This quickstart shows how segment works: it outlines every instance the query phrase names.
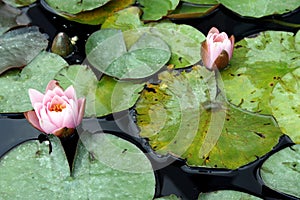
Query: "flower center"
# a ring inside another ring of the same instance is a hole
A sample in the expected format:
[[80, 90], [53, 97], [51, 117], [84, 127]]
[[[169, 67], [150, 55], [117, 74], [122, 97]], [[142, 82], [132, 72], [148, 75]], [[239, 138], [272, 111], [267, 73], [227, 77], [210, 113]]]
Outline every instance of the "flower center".
[[62, 112], [63, 109], [67, 107], [66, 106], [62, 104], [52, 104], [49, 110], [52, 111], [58, 112]]

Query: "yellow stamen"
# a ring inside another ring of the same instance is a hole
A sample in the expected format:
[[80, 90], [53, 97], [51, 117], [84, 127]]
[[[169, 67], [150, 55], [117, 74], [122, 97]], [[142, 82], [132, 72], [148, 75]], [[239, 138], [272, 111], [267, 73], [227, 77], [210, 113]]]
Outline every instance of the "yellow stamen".
[[52, 111], [58, 112], [62, 112], [63, 109], [67, 107], [66, 106], [61, 104], [55, 104], [51, 105], [51, 106], [49, 110]]

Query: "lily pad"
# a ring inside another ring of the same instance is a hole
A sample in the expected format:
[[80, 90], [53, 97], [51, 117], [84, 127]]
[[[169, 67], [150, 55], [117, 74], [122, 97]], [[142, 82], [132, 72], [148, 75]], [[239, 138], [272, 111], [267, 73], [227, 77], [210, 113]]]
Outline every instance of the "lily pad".
[[[102, 24], [107, 18], [108, 17], [112, 15], [116, 12], [128, 7], [134, 4], [135, 0], [110, 0], [109, 2], [102, 6], [93, 10], [89, 11], [81, 12], [77, 14], [70, 14], [62, 12], [61, 12], [56, 13], [68, 19], [69, 20], [85, 24], [96, 25]], [[58, 12], [53, 9], [52, 9], [53, 12]]]
[[198, 4], [216, 4], [219, 2], [216, 0], [183, 0], [181, 1], [191, 3]]
[[140, 95], [140, 93], [144, 87], [144, 83], [136, 83], [129, 81], [119, 81], [111, 77], [107, 76], [102, 76], [101, 80], [97, 81], [96, 77], [92, 70], [86, 66], [78, 65], [73, 65], [63, 69], [55, 78], [60, 84], [63, 88], [67, 88], [68, 86], [73, 85], [76, 91], [78, 97], [84, 96], [86, 99], [86, 103], [85, 116], [95, 116], [100, 117], [116, 112], [122, 111], [131, 108], [136, 102]]
[[280, 80], [275, 86], [272, 92], [272, 98], [270, 99], [270, 103], [272, 110], [272, 112], [278, 123], [283, 132], [290, 136], [292, 140], [296, 143], [300, 143], [300, 132], [297, 130], [300, 130], [300, 89], [299, 85], [300, 81], [300, 68], [298, 68], [293, 71], [283, 76]]
[[177, 196], [173, 194], [169, 196], [159, 197], [161, 198], [156, 198], [153, 200], [178, 200], [182, 199], [178, 197]]
[[39, 32], [38, 27], [26, 27], [10, 31], [0, 36], [0, 74], [7, 70], [11, 68], [22, 67], [26, 65], [36, 56], [43, 50], [47, 48], [48, 44], [47, 37], [46, 35]]
[[109, 28], [114, 29], [118, 29], [123, 31], [138, 28], [143, 26], [142, 20], [141, 22], [140, 18], [141, 10], [137, 7], [129, 7], [129, 8], [116, 12], [115, 14], [107, 18], [101, 27], [102, 29]]
[[270, 187], [275, 190], [289, 194], [300, 198], [300, 182], [298, 181], [300, 177], [300, 145], [295, 145], [284, 149], [276, 153], [266, 160], [261, 169], [261, 176], [266, 185]]
[[179, 0], [163, 0], [165, 1], [157, 0], [137, 0], [142, 7], [143, 12], [142, 19], [145, 20], [158, 20], [167, 15], [168, 13], [168, 11], [174, 10], [177, 6], [179, 4]]
[[298, 0], [290, 0], [289, 3], [280, 0], [264, 1], [256, 1], [240, 0], [236, 1], [228, 0], [217, 0], [218, 2], [222, 4], [229, 9], [241, 15], [242, 16], [257, 17], [257, 18], [270, 15], [277, 14], [281, 14], [289, 12], [294, 10], [300, 6], [300, 1]]
[[14, 7], [21, 7], [30, 5], [34, 3], [35, 2], [37, 1], [35, 0], [2, 0], [3, 2], [8, 4]]
[[[159, 70], [169, 61], [171, 54], [168, 45], [161, 39], [152, 35], [145, 33], [127, 50], [126, 44], [122, 32], [114, 29], [103, 29], [92, 34], [88, 39], [86, 46], [86, 52], [88, 61], [96, 68], [100, 71], [108, 75], [122, 79], [134, 79], [147, 77], [154, 74]], [[131, 33], [139, 36], [139, 32], [132, 31]]]
[[180, 25], [168, 22], [162, 22], [154, 25], [150, 25], [150, 32], [164, 40], [169, 46], [172, 53], [170, 61], [167, 63], [174, 65], [174, 68], [181, 68], [193, 65], [200, 61], [201, 57], [200, 58], [201, 44], [205, 39], [205, 36], [198, 30], [191, 26], [182, 24]]
[[59, 56], [55, 54], [46, 52], [41, 52], [38, 56], [25, 67], [21, 72], [18, 70], [13, 70], [0, 76], [0, 113], [23, 112], [33, 109], [29, 97], [28, 93], [28, 89], [31, 88], [44, 92], [48, 82], [54, 78], [58, 71], [67, 65], [66, 61]]
[[94, 1], [96, 0], [79, 0], [81, 1], [75, 0], [62, 1], [60, 0], [45, 0], [49, 6], [56, 10], [57, 10], [60, 12], [65, 12], [71, 14], [75, 14], [86, 11], [92, 10], [100, 7], [104, 5], [110, 1], [111, 0], [100, 0]]
[[295, 38], [292, 33], [286, 32], [267, 31], [254, 38], [246, 38], [240, 42], [236, 43], [233, 57], [228, 68], [222, 71], [221, 73], [224, 84], [226, 95], [229, 101], [243, 109], [254, 112], [258, 112], [262, 114], [272, 114], [272, 112], [269, 104], [271, 93], [274, 87], [281, 79], [285, 74], [300, 66], [299, 51], [296, 47], [295, 42]]
[[[166, 16], [167, 18], [176, 19], [177, 19], [198, 18], [208, 14], [217, 8], [218, 5], [217, 2], [212, 0], [208, 5], [204, 4], [199, 5], [195, 4], [189, 4], [185, 3], [179, 4], [176, 8], [176, 9], [171, 12]], [[195, 3], [197, 2], [196, 0]]]
[[26, 25], [30, 22], [29, 19], [20, 9], [11, 7], [6, 4], [0, 2], [0, 35], [1, 35], [8, 30], [13, 27], [20, 25]]
[[[234, 169], [253, 161], [270, 151], [277, 143], [279, 138], [282, 134], [272, 117], [245, 112], [229, 104], [222, 100], [222, 96], [217, 95], [216, 84], [214, 73], [209, 71], [203, 67], [194, 67], [193, 72], [177, 74], [166, 72], [162, 73], [159, 77], [161, 81], [160, 85], [150, 85], [142, 93], [140, 99], [136, 104], [137, 118], [137, 123], [141, 130], [140, 135], [148, 139], [152, 148], [159, 154], [165, 154], [169, 153], [187, 160], [187, 164], [193, 166], [202, 166]], [[236, 154], [243, 155], [237, 157]]]
[[224, 191], [220, 191], [205, 193], [201, 193], [199, 197], [199, 200], [213, 200], [218, 199], [235, 200], [260, 200], [261, 198], [256, 197], [252, 195], [246, 193], [230, 190], [222, 190]]
[[[50, 197], [53, 199], [132, 199], [152, 199], [154, 194], [155, 186], [155, 181], [153, 172], [135, 173], [127, 171], [122, 171], [107, 165], [94, 157], [94, 152], [99, 147], [95, 144], [92, 152], [87, 150], [83, 144], [79, 142], [73, 168], [70, 172], [68, 163], [59, 139], [52, 135], [50, 139], [52, 147], [52, 151], [49, 155], [49, 146], [44, 143], [40, 144], [36, 141], [31, 141], [20, 145], [11, 151], [1, 159], [0, 166], [1, 170], [0, 179], [0, 194], [3, 199], [46, 199]], [[113, 156], [118, 158], [118, 164], [134, 163], [123, 149], [127, 149], [130, 152], [134, 152], [140, 159], [134, 161], [151, 169], [151, 164], [138, 148], [126, 141], [111, 135], [106, 135], [109, 141], [120, 144], [119, 152], [113, 150]], [[113, 149], [105, 149], [104, 153], [108, 154]], [[97, 138], [99, 134], [92, 137]]]

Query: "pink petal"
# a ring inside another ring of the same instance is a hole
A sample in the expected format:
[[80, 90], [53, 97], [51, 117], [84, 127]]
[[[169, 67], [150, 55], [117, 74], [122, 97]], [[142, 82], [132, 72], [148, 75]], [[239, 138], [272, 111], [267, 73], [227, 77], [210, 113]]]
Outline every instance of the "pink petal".
[[219, 34], [214, 38], [214, 42], [223, 42], [223, 41], [228, 39], [228, 37], [226, 33], [223, 32]]
[[24, 114], [26, 118], [32, 126], [39, 130], [39, 131], [43, 132], [42, 128], [41, 128], [39, 123], [39, 119], [38, 119], [36, 114], [35, 111], [27, 111], [29, 112], [25, 112]]
[[51, 122], [44, 119], [42, 119], [41, 118], [40, 123], [42, 130], [44, 130], [45, 133], [50, 134], [52, 133], [57, 129], [59, 128], [57, 127], [52, 123]]
[[63, 89], [61, 87], [57, 87], [52, 90], [56, 95], [60, 96], [64, 96], [65, 95]]
[[78, 126], [80, 124], [84, 116], [85, 109], [86, 99], [84, 98], [80, 98], [78, 101], [78, 106], [79, 110], [76, 126]]
[[214, 33], [219, 34], [219, 30], [217, 28], [213, 27], [209, 30], [208, 34], [212, 33], [213, 34]]
[[43, 102], [44, 94], [43, 94], [40, 92], [34, 89], [29, 89], [28, 91], [31, 103], [34, 108], [34, 104], [36, 103], [40, 103]]
[[48, 90], [52, 90], [56, 87], [60, 87], [58, 81], [54, 80], [51, 80], [48, 84], [46, 88], [46, 93]]
[[228, 39], [229, 40], [225, 40], [224, 43], [224, 49], [228, 54], [229, 60], [231, 58], [232, 54], [232, 45], [230, 40]]
[[231, 42], [231, 49], [229, 53], [229, 58], [230, 60], [233, 54], [234, 47], [235, 37], [232, 35], [229, 39]]
[[76, 93], [74, 88], [72, 85], [68, 87], [64, 92], [65, 96], [67, 96], [69, 99], [73, 99], [75, 102], [77, 100]]
[[76, 126], [76, 120], [74, 116], [74, 112], [78, 112], [73, 110], [72, 111], [71, 107], [68, 106], [66, 109], [64, 109], [62, 127], [73, 128], [77, 127]]

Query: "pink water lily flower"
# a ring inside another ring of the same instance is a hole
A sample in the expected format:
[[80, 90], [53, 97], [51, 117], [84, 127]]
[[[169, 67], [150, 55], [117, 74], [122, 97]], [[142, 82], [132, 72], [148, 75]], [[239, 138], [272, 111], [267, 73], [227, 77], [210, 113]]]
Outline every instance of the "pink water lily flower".
[[81, 122], [84, 114], [85, 104], [85, 98], [77, 99], [76, 93], [74, 87], [70, 86], [64, 91], [59, 85], [57, 81], [51, 80], [47, 86], [45, 94], [43, 94], [38, 91], [34, 89], [29, 89], [29, 94], [32, 105], [35, 110], [26, 112], [24, 114], [27, 119], [34, 127], [43, 132], [49, 134], [53, 134], [59, 137], [64, 137], [70, 135], [74, 130]]
[[235, 39], [233, 35], [229, 38], [228, 39], [228, 35], [224, 32], [220, 33], [218, 29], [214, 27], [212, 27], [208, 33], [206, 40], [202, 43], [201, 54], [203, 65], [212, 70], [213, 69], [221, 69], [227, 66], [232, 56], [234, 47], [234, 43]]

